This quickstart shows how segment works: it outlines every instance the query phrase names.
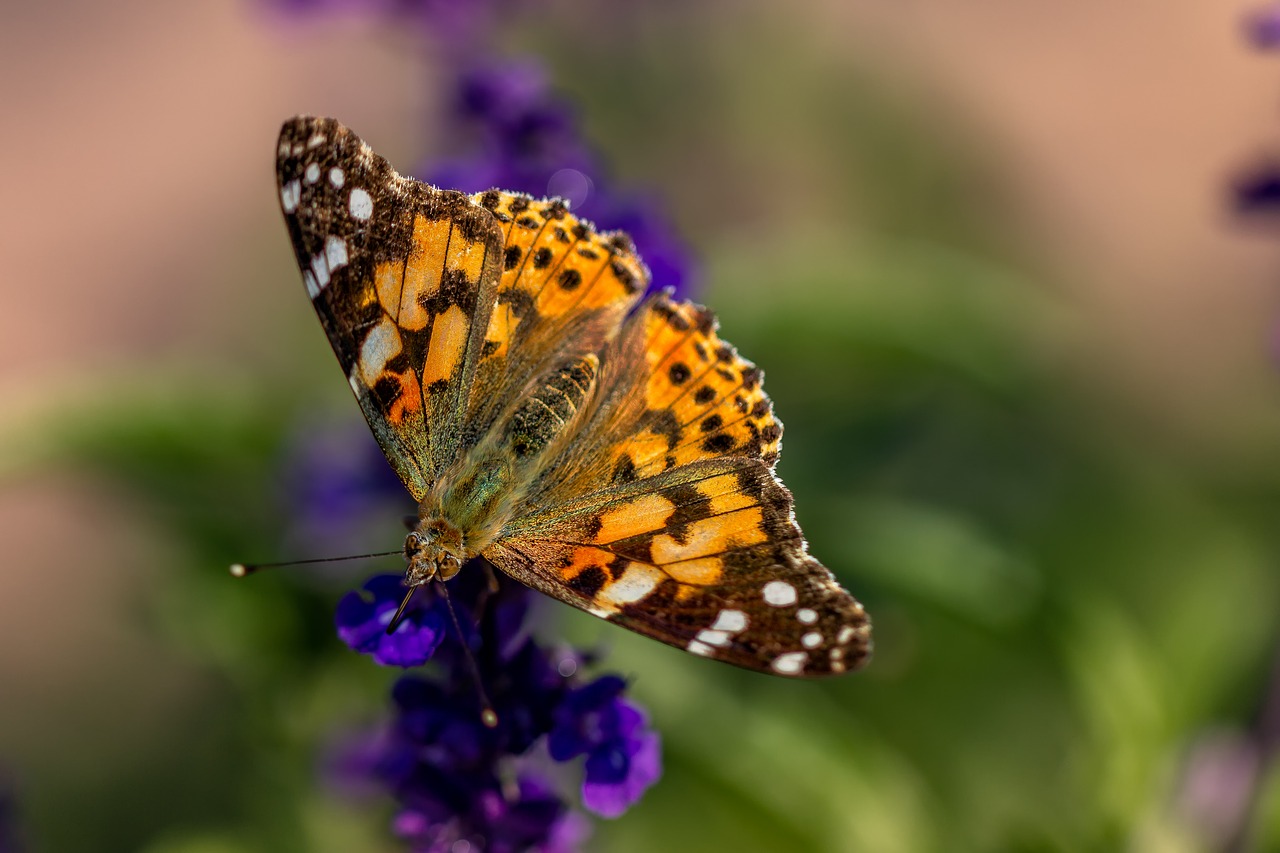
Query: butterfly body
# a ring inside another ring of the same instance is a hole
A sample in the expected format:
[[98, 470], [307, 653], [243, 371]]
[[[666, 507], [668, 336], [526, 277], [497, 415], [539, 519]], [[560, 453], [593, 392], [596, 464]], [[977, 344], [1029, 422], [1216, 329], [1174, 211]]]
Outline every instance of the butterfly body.
[[453, 576], [466, 560], [480, 556], [511, 576], [563, 602], [699, 655], [785, 676], [827, 675], [857, 668], [870, 654], [870, 624], [862, 608], [809, 553], [792, 515], [792, 498], [773, 473], [782, 434], [756, 368], [717, 336], [715, 319], [704, 309], [661, 293], [644, 298], [649, 277], [625, 235], [598, 233], [560, 203], [495, 190], [469, 197], [402, 178], [348, 130], [332, 119], [296, 118], [283, 127], [276, 160], [281, 202], [306, 288], [372, 431], [419, 508], [417, 525], [405, 543], [410, 585]]

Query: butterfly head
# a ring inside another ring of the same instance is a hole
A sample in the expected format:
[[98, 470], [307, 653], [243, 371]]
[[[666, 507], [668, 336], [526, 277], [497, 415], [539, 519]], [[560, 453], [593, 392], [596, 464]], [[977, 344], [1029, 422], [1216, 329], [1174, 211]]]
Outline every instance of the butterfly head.
[[448, 580], [457, 574], [466, 558], [461, 534], [451, 525], [442, 521], [422, 521], [406, 538], [404, 552], [407, 563], [406, 583], [410, 586], [419, 586], [436, 578]]

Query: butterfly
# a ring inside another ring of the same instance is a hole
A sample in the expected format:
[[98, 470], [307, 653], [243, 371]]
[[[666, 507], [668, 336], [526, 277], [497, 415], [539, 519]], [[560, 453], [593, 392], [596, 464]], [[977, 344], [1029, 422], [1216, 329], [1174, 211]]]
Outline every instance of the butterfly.
[[782, 429], [762, 388], [762, 373], [719, 337], [717, 322], [706, 309], [665, 292], [648, 295], [649, 274], [624, 233], [603, 233], [573, 215], [563, 201], [494, 190], [474, 195], [436, 188], [402, 176], [334, 118], [297, 117], [283, 124], [277, 151], [278, 196], [307, 292], [376, 440], [419, 508], [405, 545], [407, 587], [448, 580], [478, 556], [525, 585], [613, 623], [701, 656], [784, 677], [822, 676], [856, 669], [870, 656], [870, 621], [862, 607], [813, 556], [794, 519], [792, 496], [774, 474]]

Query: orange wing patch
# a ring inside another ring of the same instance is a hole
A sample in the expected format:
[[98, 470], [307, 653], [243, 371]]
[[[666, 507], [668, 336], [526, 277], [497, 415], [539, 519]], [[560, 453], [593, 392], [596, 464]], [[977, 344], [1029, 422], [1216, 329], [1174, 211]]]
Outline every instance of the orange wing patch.
[[532, 324], [538, 318], [564, 318], [594, 309], [613, 308], [619, 318], [640, 298], [648, 283], [648, 274], [624, 234], [597, 234], [591, 226], [571, 215], [562, 200], [536, 201], [525, 195], [491, 191], [474, 196], [473, 201], [490, 210], [502, 225], [505, 235], [502, 277], [497, 290], [497, 302], [486, 333], [486, 358], [505, 358], [519, 329]]
[[823, 567], [806, 554], [803, 538], [792, 520], [790, 496], [760, 459], [720, 458], [696, 463], [518, 520], [482, 556], [515, 578], [596, 615], [700, 655], [789, 676], [834, 674], [860, 666], [869, 652], [869, 624], [861, 607], [846, 594]]
[[614, 470], [626, 477], [642, 478], [699, 460], [727, 455], [743, 455], [762, 459], [771, 466], [777, 459], [782, 429], [762, 388], [762, 372], [751, 363], [741, 358], [733, 347], [718, 338], [715, 319], [705, 309], [688, 302], [676, 303], [661, 294], [651, 303], [643, 318], [644, 352], [648, 368], [643, 400], [648, 411], [640, 420], [643, 428], [613, 448]]
[[582, 513], [570, 543], [544, 543], [558, 552], [553, 562], [565, 584], [582, 592], [596, 612], [614, 613], [619, 607], [639, 601], [667, 579], [679, 585], [678, 597], [687, 597], [697, 587], [709, 587], [721, 582], [726, 571], [725, 554], [744, 552], [771, 539], [765, 520], [766, 505], [746, 491], [739, 473], [713, 474], [690, 482], [681, 478], [667, 487], [604, 503], [597, 509]]

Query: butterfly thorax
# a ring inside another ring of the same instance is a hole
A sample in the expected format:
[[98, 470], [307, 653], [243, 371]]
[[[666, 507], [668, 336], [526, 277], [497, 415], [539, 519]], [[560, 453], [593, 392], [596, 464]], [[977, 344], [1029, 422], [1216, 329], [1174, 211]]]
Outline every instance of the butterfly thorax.
[[474, 557], [496, 540], [544, 466], [546, 457], [559, 451], [571, 439], [580, 414], [594, 387], [599, 367], [598, 356], [590, 354], [561, 362], [529, 385], [525, 393], [497, 422], [487, 435], [440, 478], [418, 507], [419, 523], [405, 542], [409, 584], [423, 583], [437, 576], [445, 580], [457, 573], [457, 566]]

